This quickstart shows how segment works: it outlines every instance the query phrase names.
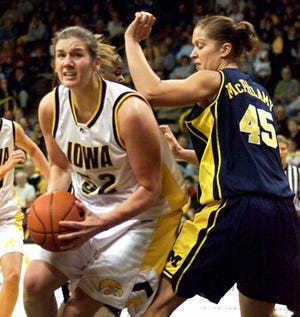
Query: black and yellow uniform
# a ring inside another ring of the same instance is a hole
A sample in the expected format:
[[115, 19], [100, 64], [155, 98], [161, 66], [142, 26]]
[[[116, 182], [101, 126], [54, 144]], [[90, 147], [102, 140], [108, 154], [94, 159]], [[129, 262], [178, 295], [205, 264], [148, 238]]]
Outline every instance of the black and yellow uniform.
[[299, 226], [293, 202], [293, 196], [281, 165], [272, 112], [273, 105], [270, 97], [264, 88], [253, 82], [249, 76], [238, 69], [225, 69], [220, 71], [221, 85], [216, 99], [205, 109], [196, 104], [185, 121], [195, 150], [200, 163], [199, 168], [200, 202], [202, 208], [193, 221], [186, 221], [171, 252], [164, 272], [171, 280], [175, 294], [186, 298], [199, 294], [217, 303], [226, 292], [237, 282], [238, 289], [246, 296], [263, 301], [289, 304], [293, 307], [299, 306], [300, 290], [299, 265]]

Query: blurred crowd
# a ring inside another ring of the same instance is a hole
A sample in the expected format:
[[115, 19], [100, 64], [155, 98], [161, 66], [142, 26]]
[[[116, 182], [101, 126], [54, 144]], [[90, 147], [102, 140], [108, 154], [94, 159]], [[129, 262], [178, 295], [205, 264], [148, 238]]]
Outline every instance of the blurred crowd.
[[[286, 137], [289, 141], [289, 161], [300, 167], [300, 4], [298, 0], [266, 0], [262, 1], [246, 0], [180, 0], [135, 0], [131, 1], [119, 0], [93, 0], [85, 2], [77, 0], [1, 0], [0, 7], [2, 14], [0, 18], [0, 107], [2, 116], [19, 122], [27, 133], [39, 146], [46, 155], [45, 147], [37, 118], [37, 108], [41, 97], [52, 88], [53, 72], [51, 65], [50, 47], [52, 35], [63, 26], [80, 25], [88, 28], [96, 34], [103, 34], [105, 42], [116, 46], [126, 65], [123, 33], [137, 11], [143, 10], [152, 12], [157, 18], [151, 37], [143, 43], [144, 52], [152, 67], [160, 78], [184, 78], [195, 72], [190, 56], [193, 47], [191, 41], [193, 26], [206, 14], [219, 14], [228, 16], [236, 21], [247, 20], [255, 26], [261, 41], [256, 51], [245, 60], [242, 66], [255, 80], [267, 88], [273, 99], [277, 133]], [[191, 147], [183, 122], [188, 109], [192, 105], [187, 105], [187, 109], [154, 109], [159, 124], [168, 124], [178, 139], [186, 147]], [[183, 162], [178, 162], [187, 182], [191, 196], [195, 194], [197, 184], [193, 184], [198, 170]], [[30, 189], [29, 201], [44, 190], [45, 186], [38, 188], [36, 182], [34, 190]], [[27, 182], [31, 178], [25, 173], [17, 175], [16, 181]], [[125, 84], [132, 86], [129, 72], [125, 66]], [[26, 208], [26, 197], [24, 197], [24, 205]]]

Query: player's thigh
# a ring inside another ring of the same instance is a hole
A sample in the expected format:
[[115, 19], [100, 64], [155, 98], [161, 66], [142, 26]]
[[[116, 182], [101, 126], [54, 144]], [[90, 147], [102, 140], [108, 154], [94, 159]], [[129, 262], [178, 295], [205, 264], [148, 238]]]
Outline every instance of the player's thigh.
[[274, 304], [272, 303], [265, 302], [252, 299], [244, 295], [240, 292], [239, 293], [239, 301], [240, 305], [241, 317], [258, 317], [256, 316], [263, 317], [270, 317], [272, 314], [274, 310]]
[[45, 262], [33, 260], [29, 264], [25, 273], [24, 280], [24, 288], [25, 292], [29, 292], [38, 294], [42, 290], [45, 292], [50, 292], [55, 290], [62, 285], [67, 282], [68, 278], [59, 271], [53, 266]]
[[81, 288], [77, 287], [72, 294], [68, 301], [65, 305], [63, 312], [63, 316], [69, 317], [74, 316], [78, 316], [84, 313], [84, 316], [92, 316], [96, 314], [96, 313], [103, 305], [102, 303], [92, 298], [85, 293]]

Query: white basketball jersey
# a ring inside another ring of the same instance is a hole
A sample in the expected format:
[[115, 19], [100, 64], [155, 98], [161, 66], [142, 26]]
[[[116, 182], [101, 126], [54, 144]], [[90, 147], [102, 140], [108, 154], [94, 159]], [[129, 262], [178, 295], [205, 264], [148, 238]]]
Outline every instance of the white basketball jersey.
[[[55, 90], [55, 111], [53, 127], [53, 135], [57, 143], [72, 165], [72, 184], [74, 188], [76, 197], [82, 201], [91, 210], [99, 215], [106, 213], [112, 210], [118, 205], [126, 200], [137, 189], [139, 185], [132, 171], [124, 145], [119, 136], [118, 126], [116, 121], [118, 108], [126, 98], [133, 95], [141, 97], [137, 92], [123, 85], [100, 79], [100, 86], [98, 107], [88, 122], [84, 124], [77, 121], [76, 113], [71, 98], [70, 90], [62, 85], [58, 86]], [[162, 214], [181, 208], [186, 201], [186, 195], [183, 178], [180, 173], [175, 160], [166, 143], [165, 142], [163, 152], [166, 159], [164, 166], [164, 179], [163, 184], [169, 188], [163, 188], [163, 194], [160, 200], [153, 206], [129, 221], [123, 227], [129, 226], [132, 221], [155, 218]], [[144, 144], [147, 146], [147, 139]]]
[[[2, 180], [0, 180], [0, 219], [6, 219], [15, 217], [15, 216], [19, 210], [18, 201], [16, 197], [14, 186], [13, 184], [14, 180], [14, 169], [7, 172]], [[7, 119], [1, 118], [0, 121], [0, 165], [4, 165], [13, 151], [15, 147], [15, 130], [13, 122]]]

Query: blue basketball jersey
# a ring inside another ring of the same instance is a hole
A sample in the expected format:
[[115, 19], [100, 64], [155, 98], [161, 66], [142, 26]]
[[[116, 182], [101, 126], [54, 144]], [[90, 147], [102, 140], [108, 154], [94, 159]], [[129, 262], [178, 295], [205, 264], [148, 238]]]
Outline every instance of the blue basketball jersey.
[[200, 195], [200, 203], [205, 204], [212, 201], [246, 194], [264, 195], [276, 198], [293, 196], [289, 186], [281, 164], [273, 119], [272, 109], [273, 105], [270, 97], [264, 88], [251, 80], [250, 76], [237, 69], [220, 70], [221, 85], [216, 98], [208, 107], [204, 108], [196, 104], [186, 119], [186, 123], [192, 142], [200, 163], [199, 173]]

